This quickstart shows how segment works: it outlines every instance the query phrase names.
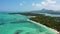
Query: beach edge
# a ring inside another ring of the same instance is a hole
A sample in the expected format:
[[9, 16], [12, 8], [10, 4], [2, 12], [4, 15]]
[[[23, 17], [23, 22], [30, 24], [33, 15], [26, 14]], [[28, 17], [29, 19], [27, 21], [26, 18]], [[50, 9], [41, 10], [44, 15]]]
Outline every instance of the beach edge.
[[50, 28], [48, 29], [56, 33], [56, 34], [60, 34], [59, 33], [57, 30], [53, 29], [41, 24], [36, 22], [29, 19], [26, 20], [29, 21], [40, 26], [41, 25], [46, 28]]

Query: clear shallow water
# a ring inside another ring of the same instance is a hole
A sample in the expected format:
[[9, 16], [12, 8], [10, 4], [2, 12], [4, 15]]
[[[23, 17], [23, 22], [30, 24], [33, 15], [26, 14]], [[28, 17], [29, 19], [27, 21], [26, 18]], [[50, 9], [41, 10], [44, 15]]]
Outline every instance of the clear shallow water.
[[60, 14], [46, 14], [48, 13], [44, 14], [47, 16], [56, 17], [60, 17]]
[[51, 14], [45, 13], [41, 13], [39, 14], [44, 14], [46, 16], [56, 17], [60, 17], [60, 14]]
[[31, 22], [27, 21], [28, 17], [28, 16], [19, 15], [17, 14], [13, 15], [5, 14], [0, 13], [0, 34], [56, 34], [50, 30], [49, 29], [42, 26], [37, 25]]

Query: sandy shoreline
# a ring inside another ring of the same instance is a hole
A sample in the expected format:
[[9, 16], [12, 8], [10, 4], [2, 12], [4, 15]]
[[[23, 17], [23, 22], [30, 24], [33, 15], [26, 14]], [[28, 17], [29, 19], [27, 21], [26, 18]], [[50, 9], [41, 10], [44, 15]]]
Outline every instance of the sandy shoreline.
[[57, 34], [59, 34], [59, 32], [57, 30], [53, 29], [41, 24], [36, 22], [29, 19], [26, 20], [36, 24], [41, 25], [44, 27], [48, 28]]

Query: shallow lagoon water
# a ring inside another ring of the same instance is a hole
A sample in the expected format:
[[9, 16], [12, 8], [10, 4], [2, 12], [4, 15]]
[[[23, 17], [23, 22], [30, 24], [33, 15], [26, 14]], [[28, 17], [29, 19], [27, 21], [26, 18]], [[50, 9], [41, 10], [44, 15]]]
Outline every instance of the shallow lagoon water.
[[31, 22], [27, 21], [28, 17], [29, 16], [25, 16], [17, 14], [13, 15], [7, 14], [1, 14], [0, 12], [0, 34], [54, 34], [56, 33], [52, 31], [47, 28], [46, 28], [42, 26], [37, 25]]
[[54, 14], [44, 13], [40, 13], [38, 14], [42, 14], [46, 16], [56, 17], [60, 17], [60, 14]]

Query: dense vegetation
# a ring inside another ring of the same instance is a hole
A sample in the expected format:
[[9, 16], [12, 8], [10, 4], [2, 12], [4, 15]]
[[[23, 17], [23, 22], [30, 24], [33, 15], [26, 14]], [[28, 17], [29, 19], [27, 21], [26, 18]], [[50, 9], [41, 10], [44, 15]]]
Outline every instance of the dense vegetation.
[[42, 24], [47, 26], [51, 28], [53, 28], [59, 31], [60, 31], [60, 17], [53, 17], [41, 15], [42, 16], [37, 16], [33, 18], [30, 18], [30, 20], [32, 20]]

